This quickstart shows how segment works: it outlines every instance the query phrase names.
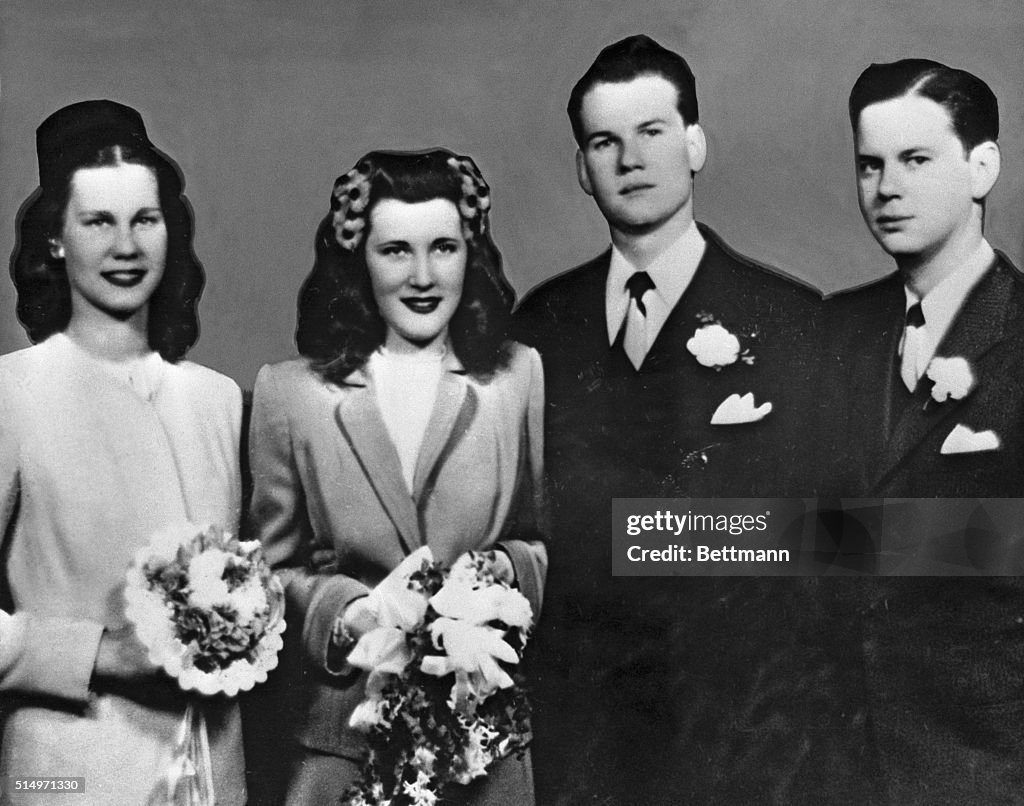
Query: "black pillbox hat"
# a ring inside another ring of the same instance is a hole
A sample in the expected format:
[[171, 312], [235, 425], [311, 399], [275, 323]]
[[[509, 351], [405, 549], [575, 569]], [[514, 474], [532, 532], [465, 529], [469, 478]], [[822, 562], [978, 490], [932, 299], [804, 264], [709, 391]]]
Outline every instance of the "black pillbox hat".
[[52, 114], [38, 127], [36, 137], [40, 184], [44, 188], [53, 188], [66, 179], [71, 170], [105, 147], [116, 145], [134, 146], [149, 149], [153, 148], [140, 115], [134, 108], [109, 100], [89, 100], [65, 106]]

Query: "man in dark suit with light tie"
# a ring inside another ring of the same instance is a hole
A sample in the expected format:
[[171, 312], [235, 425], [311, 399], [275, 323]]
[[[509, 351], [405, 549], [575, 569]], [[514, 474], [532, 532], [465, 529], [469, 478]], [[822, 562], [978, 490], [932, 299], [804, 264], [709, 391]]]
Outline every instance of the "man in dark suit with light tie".
[[[985, 201], [999, 174], [998, 106], [990, 87], [971, 74], [927, 60], [912, 59], [868, 67], [856, 82], [849, 100], [861, 211], [874, 237], [897, 264], [896, 273], [834, 299], [828, 325], [838, 363], [835, 383], [841, 440], [836, 452], [834, 491], [846, 495], [897, 497], [1024, 497], [1024, 276], [983, 237]], [[1024, 583], [1014, 576], [927, 577], [909, 576], [867, 579], [836, 598], [836, 624], [854, 624], [853, 640], [843, 649], [859, 681], [847, 687], [847, 715], [869, 726], [867, 748], [849, 755], [874, 759], [873, 791], [861, 801], [894, 804], [972, 804], [1021, 803], [1024, 786]], [[963, 562], [967, 574], [1023, 574], [1020, 555], [989, 544], [985, 529], [956, 531], [940, 528], [911, 545], [883, 532], [882, 555], [887, 563], [934, 570]]]
[[645, 36], [634, 36], [605, 48], [571, 93], [568, 110], [576, 142], [577, 179], [608, 222], [612, 246], [592, 261], [543, 283], [527, 296], [515, 314], [517, 338], [540, 349], [546, 383], [546, 459], [554, 519], [548, 594], [534, 652], [539, 662], [534, 760], [540, 803], [708, 803], [734, 784], [731, 774], [744, 769], [733, 743], [756, 732], [741, 714], [743, 694], [770, 642], [787, 640], [788, 633], [768, 624], [780, 615], [792, 586], [777, 580], [611, 577], [611, 502], [613, 497], [744, 497], [799, 494], [810, 490], [801, 426], [806, 424], [817, 295], [788, 276], [734, 253], [713, 231], [693, 220], [694, 178], [706, 162], [707, 144], [698, 116], [694, 79], [686, 60]]

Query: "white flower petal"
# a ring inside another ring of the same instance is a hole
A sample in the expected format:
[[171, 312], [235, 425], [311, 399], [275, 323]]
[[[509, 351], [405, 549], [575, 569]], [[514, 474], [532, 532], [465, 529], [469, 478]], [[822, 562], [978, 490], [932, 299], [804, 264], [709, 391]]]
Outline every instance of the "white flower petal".
[[411, 657], [405, 638], [405, 633], [400, 629], [389, 627], [380, 627], [366, 633], [360, 638], [347, 658], [348, 663], [358, 668], [381, 673], [399, 674], [403, 671]]
[[740, 351], [740, 344], [738, 338], [721, 325], [715, 323], [703, 326], [695, 331], [694, 336], [687, 341], [687, 348], [703, 366], [718, 368], [734, 363], [738, 358]]
[[971, 390], [976, 382], [969, 363], [964, 357], [941, 357], [937, 356], [930, 361], [926, 371], [927, 377], [932, 380], [934, 384], [930, 394], [938, 402], [944, 402], [948, 399], [958, 400], [964, 398]]

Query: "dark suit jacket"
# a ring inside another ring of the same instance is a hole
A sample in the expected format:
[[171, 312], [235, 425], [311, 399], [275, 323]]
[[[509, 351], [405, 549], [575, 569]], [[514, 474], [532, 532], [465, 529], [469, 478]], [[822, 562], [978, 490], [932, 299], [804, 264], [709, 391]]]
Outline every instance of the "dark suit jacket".
[[[708, 246], [693, 280], [667, 320], [638, 373], [620, 348], [608, 346], [604, 307], [609, 252], [532, 290], [516, 311], [516, 336], [540, 350], [545, 367], [547, 455], [550, 479], [569, 490], [577, 484], [598, 485], [602, 495], [651, 497], [659, 494], [695, 497], [777, 495], [805, 491], [810, 486], [794, 463], [798, 446], [788, 439], [796, 421], [807, 416], [799, 405], [813, 371], [811, 356], [816, 340], [817, 295], [784, 275], [756, 264], [730, 250], [710, 229], [700, 227]], [[740, 359], [718, 370], [700, 365], [686, 346], [706, 313], [739, 338], [752, 363]], [[709, 424], [714, 411], [731, 394], [755, 393], [755, 404], [772, 401], [774, 411], [758, 423], [727, 426]]]
[[[805, 460], [810, 417], [805, 399], [815, 372], [811, 357], [817, 340], [818, 295], [785, 276], [734, 253], [709, 229], [700, 227], [708, 247], [693, 279], [637, 373], [619, 345], [609, 348], [604, 308], [609, 253], [544, 283], [527, 296], [515, 313], [516, 338], [541, 351], [546, 378], [545, 445], [554, 521], [546, 612], [538, 631], [535, 762], [539, 803], [682, 803], [738, 802], [735, 788], [749, 782], [750, 792], [765, 791], [738, 771], [748, 769], [735, 742], [766, 738], [751, 725], [765, 714], [742, 716], [751, 677], [764, 657], [786, 657], [775, 649], [793, 639], [794, 632], [776, 625], [800, 583], [781, 580], [702, 578], [627, 578], [611, 576], [611, 498], [616, 497], [744, 497], [809, 493], [812, 489]], [[738, 337], [753, 362], [739, 360], [718, 370], [700, 365], [686, 345], [708, 314]], [[756, 405], [771, 400], [773, 412], [759, 422], [724, 427], [709, 424], [716, 407], [730, 395], [754, 392]]]
[[[845, 657], [849, 676], [837, 702], [851, 728], [857, 721], [869, 731], [851, 730], [849, 756], [872, 756], [874, 794], [862, 801], [896, 804], [972, 804], [1021, 803], [1024, 789], [1024, 580], [1011, 576], [880, 577], [822, 586], [826, 609], [844, 645], [832, 644], [833, 658]], [[897, 348], [903, 326], [905, 299], [898, 274], [831, 300], [829, 318], [837, 395], [834, 491], [849, 496], [922, 497], [1018, 497], [1024, 495], [1024, 278], [1002, 254], [971, 292], [936, 355], [968, 359], [977, 383], [963, 400], [939, 403], [931, 398], [931, 384], [925, 378], [912, 396], [903, 387], [896, 370]], [[982, 557], [975, 569], [980, 573], [1021, 574], [1020, 559], [984, 544], [991, 536], [980, 522], [965, 529], [937, 528], [918, 545], [893, 545], [900, 535], [882, 535], [882, 551], [895, 550], [925, 561], [951, 556]], [[999, 449], [944, 455], [940, 447], [958, 424], [999, 435]]]
[[[830, 301], [829, 329], [833, 336], [832, 354], [837, 356], [842, 400], [846, 405], [845, 440], [839, 450], [847, 469], [838, 485], [840, 493], [892, 497], [1016, 497], [1024, 495], [1024, 276], [1002, 255], [971, 292], [935, 355], [968, 359], [977, 384], [965, 398], [938, 403], [931, 397], [932, 385], [925, 377], [911, 396], [895, 371], [898, 344], [903, 330], [905, 299], [901, 277], [897, 273], [873, 284], [839, 296]], [[958, 423], [978, 432], [992, 430], [1000, 439], [998, 450], [951, 454], [940, 453], [944, 441]]]

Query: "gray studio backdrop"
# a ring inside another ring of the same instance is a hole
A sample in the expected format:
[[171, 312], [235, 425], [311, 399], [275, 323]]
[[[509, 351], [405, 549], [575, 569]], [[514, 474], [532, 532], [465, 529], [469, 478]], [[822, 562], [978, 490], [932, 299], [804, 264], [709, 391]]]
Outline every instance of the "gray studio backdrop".
[[[892, 265], [866, 232], [857, 209], [845, 100], [852, 82], [867, 63], [915, 55], [970, 69], [990, 82], [1002, 105], [1004, 171], [988, 207], [988, 237], [1020, 266], [1024, 257], [1024, 59], [1024, 15], [1019, 0], [965, 0], [961, 2], [821, 0], [593, 0], [561, 3], [500, 0], [459, 2], [215, 0], [201, 2], [0, 0], [0, 253], [5, 263], [14, 246], [16, 211], [37, 184], [33, 132], [44, 117], [65, 103], [107, 96], [140, 109], [155, 142], [181, 165], [196, 218], [196, 248], [209, 278], [201, 309], [202, 337], [191, 357], [229, 374], [248, 388], [261, 364], [292, 355], [296, 290], [312, 264], [312, 232], [325, 211], [333, 180], [368, 149], [443, 146], [474, 156], [494, 190], [493, 224], [509, 277], [520, 291], [603, 250], [608, 236], [596, 209], [575, 183], [572, 141], [564, 109], [570, 88], [603, 45], [634, 32], [646, 32], [685, 55], [695, 71], [710, 157], [696, 188], [696, 214], [743, 252], [786, 269], [829, 292], [888, 272]], [[16, 318], [13, 285], [0, 277], [0, 353], [28, 345]]]

